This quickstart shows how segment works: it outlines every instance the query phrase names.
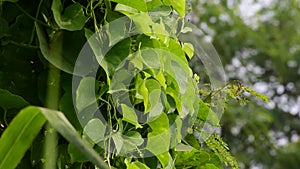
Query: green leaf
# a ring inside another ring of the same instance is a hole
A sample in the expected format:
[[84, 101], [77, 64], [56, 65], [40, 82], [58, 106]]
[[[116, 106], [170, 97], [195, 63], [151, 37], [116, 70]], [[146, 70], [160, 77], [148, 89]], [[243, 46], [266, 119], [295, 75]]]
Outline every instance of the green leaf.
[[[155, 12], [156, 15], [163, 16], [167, 16], [171, 14], [172, 10], [173, 9], [169, 6], [165, 5], [160, 5], [162, 6], [149, 7], [147, 8], [151, 11], [148, 12]], [[148, 2], [147, 5], [149, 4]]]
[[[192, 134], [187, 134], [184, 139], [189, 145], [196, 149], [200, 149], [201, 147], [201, 146], [197, 138]], [[179, 149], [178, 151], [180, 151]]]
[[188, 86], [188, 78], [187, 80], [188, 74], [183, 70], [182, 66], [183, 68], [182, 64], [179, 63], [174, 61], [172, 61], [170, 62], [171, 70], [169, 72], [173, 71], [175, 75], [176, 76], [172, 78], [175, 78], [178, 85], [179, 85], [180, 93], [180, 94], [184, 94], [185, 93]]
[[138, 122], [137, 116], [135, 111], [134, 109], [130, 107], [125, 104], [121, 104], [121, 107], [123, 116], [123, 120], [128, 122], [134, 125], [135, 125], [136, 128], [142, 128], [142, 127]]
[[10, 169], [14, 169], [18, 164], [26, 152], [46, 121], [45, 117], [40, 113], [40, 110], [34, 107], [27, 107], [19, 112], [19, 113], [12, 121], [6, 130], [5, 130], [0, 139], [0, 168]]
[[220, 125], [219, 123], [219, 119], [214, 111], [207, 106], [200, 98], [199, 100], [199, 108], [197, 116], [200, 120], [209, 122], [210, 124], [214, 126], [218, 126]]
[[10, 92], [6, 90], [2, 89], [0, 89], [0, 107], [1, 107], [6, 110], [13, 108], [18, 108], [16, 109], [22, 108], [30, 104], [24, 99], [20, 96], [13, 94]]
[[187, 145], [180, 143], [176, 145], [175, 150], [176, 151], [192, 151], [193, 149], [194, 148], [189, 145]]
[[136, 162], [126, 163], [127, 168], [125, 169], [150, 169], [148, 166], [138, 161], [134, 161]]
[[172, 157], [169, 152], [164, 152], [166, 153], [163, 153], [155, 156], [158, 158], [164, 169], [173, 169], [174, 167], [174, 162], [172, 158]]
[[[178, 41], [171, 38], [168, 38], [168, 43], [166, 44], [162, 42], [166, 39], [164, 38], [160, 40], [158, 39], [152, 39], [149, 37], [147, 37], [152, 35], [152, 33], [150, 34], [147, 35], [149, 36], [142, 35], [137, 38], [137, 42], [138, 44], [141, 43], [141, 49], [153, 48], [157, 49], [161, 49], [165, 51], [166, 52], [162, 52], [158, 53], [160, 51], [156, 51], [157, 54], [156, 55], [161, 53], [166, 54], [169, 52], [172, 53], [167, 55], [171, 56], [170, 55], [172, 56], [169, 58], [173, 58], [173, 54], [182, 60], [187, 66], [188, 62], [187, 60], [180, 44]], [[169, 35], [167, 34], [161, 34], [167, 36]], [[168, 57], [162, 56], [166, 58]], [[162, 57], [160, 56], [159, 56], [160, 58]], [[145, 29], [147, 29], [146, 27]], [[155, 63], [157, 63], [156, 61]], [[155, 67], [157, 67], [156, 65]], [[144, 19], [145, 21], [145, 18]]]
[[141, 32], [150, 37], [153, 39], [160, 40], [162, 43], [167, 44], [168, 44], [169, 38], [169, 34], [167, 30], [166, 32], [165, 26], [162, 19], [159, 20], [159, 23], [153, 22], [151, 17], [150, 17], [148, 13], [140, 13], [133, 15], [129, 15], [129, 16], [134, 22], [136, 26], [137, 32]]
[[[84, 77], [80, 82], [78, 87], [76, 91], [76, 107], [80, 113], [83, 109], [84, 109], [93, 104], [96, 103], [96, 98], [95, 93], [97, 89], [96, 81], [95, 78], [91, 77]], [[92, 86], [95, 86], [95, 88], [92, 88]]]
[[169, 114], [168, 117], [169, 117], [169, 121], [171, 121], [168, 123], [173, 124], [170, 127], [171, 138], [170, 147], [172, 147], [172, 148], [178, 145], [178, 143], [180, 143], [182, 139], [181, 131], [182, 127], [182, 120], [178, 115], [174, 114]]
[[147, 8], [146, 1], [142, 0], [136, 0], [132, 1], [124, 0], [110, 0], [113, 2], [117, 2], [117, 3], [125, 5], [136, 9], [143, 12], [147, 12]]
[[148, 124], [151, 128], [152, 130], [153, 131], [148, 134], [148, 140], [146, 148], [154, 154], [157, 155], [168, 151], [169, 149], [170, 141], [169, 122], [167, 115], [164, 113], [162, 113], [158, 118], [153, 121], [149, 122]]
[[96, 151], [94, 151], [87, 141], [83, 140], [74, 128], [66, 118], [61, 112], [47, 109], [43, 108], [38, 108], [41, 112], [46, 118], [55, 130], [56, 130], [67, 140], [72, 144], [86, 156], [93, 163], [101, 168], [108, 168], [108, 167], [103, 160], [98, 154]]
[[194, 55], [194, 48], [192, 44], [190, 43], [184, 43], [183, 45], [183, 49], [189, 58], [189, 59], [193, 59], [192, 58]]
[[97, 143], [101, 141], [105, 138], [104, 135], [105, 135], [106, 127], [101, 121], [101, 120], [97, 118], [98, 119], [94, 118], [96, 119], [91, 119], [84, 128], [84, 134], [88, 136], [94, 143]]
[[[86, 19], [85, 15], [84, 14], [82, 6], [81, 7], [80, 3], [75, 3], [69, 6], [65, 9], [64, 10], [60, 0], [53, 0], [53, 2], [51, 7], [52, 13], [53, 11], [54, 18], [56, 22], [59, 26], [61, 29], [65, 29], [71, 31], [79, 30], [83, 29]], [[64, 11], [64, 13], [62, 16], [61, 12]]]
[[61, 112], [38, 107], [30, 106], [20, 111], [20, 113], [16, 116], [2, 135], [0, 139], [0, 145], [1, 143], [0, 152], [0, 168], [11, 169], [15, 168], [24, 155], [25, 153], [32, 143], [34, 139], [41, 129], [46, 120], [46, 118], [55, 130], [56, 130], [87, 157], [91, 161], [96, 165], [103, 168], [108, 168], [104, 161], [102, 159], [93, 149], [86, 141], [84, 141], [66, 118]]
[[[144, 97], [144, 101], [145, 111], [146, 113], [150, 111], [158, 104], [159, 104], [161, 92], [161, 88], [159, 82], [153, 79], [148, 79], [146, 80], [145, 81], [145, 87], [146, 87], [148, 92], [148, 96]], [[162, 112], [156, 112], [160, 114]], [[149, 98], [146, 98], [147, 97]]]
[[129, 6], [128, 6], [121, 4], [117, 4], [115, 8], [115, 11], [118, 11], [126, 15], [137, 13], [138, 13], [138, 10]]
[[62, 46], [63, 48], [63, 33], [64, 32], [60, 31], [55, 32], [52, 38], [50, 43], [48, 44], [46, 36], [44, 32], [40, 26], [37, 23], [35, 24], [36, 28], [37, 35], [39, 42], [39, 46], [42, 54], [50, 63], [64, 71], [69, 73], [72, 74], [73, 70], [73, 65], [67, 62], [62, 62], [61, 59], [57, 59], [63, 57], [59, 57], [63, 54]]
[[110, 49], [108, 53], [106, 54], [104, 58], [100, 64], [103, 67], [106, 72], [108, 76], [112, 76], [114, 73], [117, 67], [121, 64], [124, 59], [128, 57], [130, 50], [130, 42], [131, 44], [130, 38], [127, 38], [118, 43]]
[[184, 17], [185, 16], [185, 12], [186, 0], [163, 0], [164, 3], [168, 5], [171, 5], [178, 13], [181, 17]]
[[198, 88], [196, 84], [192, 78], [188, 78], [187, 81], [187, 85], [186, 90], [184, 94], [182, 94], [181, 99], [181, 109], [182, 107], [181, 114], [184, 118], [185, 117], [188, 115], [189, 115], [192, 117], [196, 117], [198, 113], [199, 105], [199, 99], [200, 101], [198, 94]]
[[150, 1], [146, 1], [147, 5], [148, 11], [151, 11], [153, 9], [163, 5], [164, 4], [160, 1], [162, 0], [152, 0]]
[[117, 153], [123, 155], [133, 152], [139, 151], [138, 148], [144, 141], [144, 140], [140, 134], [139, 132], [135, 131], [127, 131], [129, 132], [125, 132], [122, 136], [122, 134], [118, 132], [114, 134], [113, 135], [112, 137], [116, 147]]

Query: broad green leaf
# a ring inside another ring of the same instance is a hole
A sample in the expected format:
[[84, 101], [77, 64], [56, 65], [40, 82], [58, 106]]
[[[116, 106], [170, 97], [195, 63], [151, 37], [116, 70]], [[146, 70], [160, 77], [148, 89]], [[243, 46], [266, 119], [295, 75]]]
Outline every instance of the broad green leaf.
[[125, 104], [121, 104], [121, 107], [123, 116], [123, 120], [132, 124], [135, 125], [136, 128], [142, 128], [142, 126], [138, 123], [138, 119], [136, 113], [134, 109], [130, 107]]
[[62, 113], [58, 111], [42, 108], [31, 106], [20, 111], [18, 115], [16, 116], [2, 135], [0, 139], [0, 145], [1, 143], [0, 152], [0, 168], [10, 169], [11, 168], [15, 168], [31, 144], [32, 144], [33, 140], [39, 132], [47, 119], [54, 129], [56, 130], [87, 157], [91, 161], [96, 165], [103, 168], [108, 168], [107, 166], [101, 158], [86, 141], [84, 141]]
[[153, 0], [149, 1], [146, 1], [147, 7], [149, 12], [152, 12], [153, 9], [163, 5], [164, 4], [160, 1], [162, 0]]
[[[201, 146], [197, 138], [192, 134], [187, 134], [184, 139], [187, 143], [195, 149], [200, 149], [201, 147]], [[180, 151], [179, 149], [178, 151]]]
[[158, 158], [164, 169], [173, 169], [174, 167], [174, 162], [172, 158], [172, 157], [169, 152], [164, 152], [166, 153], [163, 153], [155, 156]]
[[[88, 122], [90, 119], [94, 118], [94, 115], [97, 110], [98, 110], [98, 106], [95, 102], [95, 104], [92, 104], [82, 110], [83, 111], [77, 112], [77, 117], [81, 125], [81, 126], [85, 126]], [[76, 114], [73, 115], [76, 116]]]
[[211, 125], [215, 126], [219, 126], [219, 119], [214, 111], [207, 106], [200, 98], [199, 100], [199, 108], [197, 116], [200, 120], [209, 122]]
[[181, 117], [185, 117], [189, 114], [192, 117], [196, 117], [198, 113], [199, 105], [199, 99], [200, 101], [197, 91], [198, 93], [198, 88], [196, 84], [192, 78], [188, 78], [187, 81], [187, 86], [186, 90], [184, 94], [182, 94], [181, 99], [181, 109], [182, 107]]
[[126, 169], [150, 169], [148, 166], [138, 161], [134, 161], [136, 162], [126, 163], [127, 168], [126, 166]]
[[159, 70], [159, 71], [155, 76], [154, 78], [158, 81], [163, 88], [164, 89], [166, 89], [167, 85], [166, 87], [166, 79], [165, 78], [162, 70]]
[[162, 67], [162, 63], [161, 62], [160, 57], [157, 52], [153, 49], [146, 49], [141, 51], [141, 56], [143, 61], [146, 66], [147, 69], [152, 69], [150, 68], [156, 69], [160, 69]]
[[[80, 112], [87, 107], [95, 103], [96, 103], [96, 97], [95, 93], [98, 87], [97, 87], [95, 78], [91, 77], [84, 77], [80, 82], [78, 87], [76, 91], [76, 107], [78, 110]], [[95, 88], [92, 88], [92, 86], [95, 86]]]
[[138, 10], [129, 6], [128, 6], [121, 4], [117, 4], [115, 8], [115, 11], [118, 11], [126, 15], [137, 13], [138, 13]]
[[167, 99], [171, 107], [171, 108], [175, 109], [176, 107], [179, 113], [181, 112], [181, 101], [179, 91], [180, 91], [175, 79], [169, 76], [168, 75], [166, 81], [170, 81], [173, 83], [169, 84], [168, 85], [166, 90], [167, 98]]
[[1, 107], [6, 110], [13, 108], [18, 108], [16, 109], [22, 108], [30, 104], [24, 99], [20, 96], [13, 94], [10, 92], [6, 90], [2, 89], [0, 89], [0, 107]]
[[96, 118], [92, 119], [91, 119], [84, 128], [84, 134], [88, 136], [94, 143], [97, 143], [103, 140], [104, 138], [105, 133], [106, 129], [106, 126], [102, 123], [100, 119]]
[[204, 121], [206, 120], [208, 115], [210, 111], [210, 108], [201, 100], [199, 100], [199, 110], [198, 117], [199, 119]]
[[135, 131], [127, 131], [129, 132], [125, 132], [122, 136], [122, 134], [118, 132], [114, 134], [113, 135], [112, 137], [116, 147], [117, 153], [123, 155], [134, 152], [139, 151], [138, 148], [144, 141], [144, 140], [140, 134], [139, 132]]
[[170, 147], [172, 148], [176, 146], [177, 146], [177, 144], [181, 142], [182, 138], [181, 132], [182, 130], [182, 120], [178, 115], [174, 114], [169, 114], [168, 117], [169, 117], [169, 121], [171, 121], [168, 123], [173, 124], [170, 127], [170, 132], [171, 136]]
[[143, 158], [144, 165], [145, 163], [149, 168], [153, 169], [157, 168], [158, 162], [159, 162], [157, 158], [155, 157], [157, 156], [150, 156], [152, 157], [147, 157]]
[[[143, 106], [148, 105], [148, 90], [145, 84], [145, 79], [142, 79], [141, 75], [139, 73], [137, 77], [136, 75], [136, 82], [135, 80], [136, 88], [136, 98], [141, 99], [143, 100], [144, 104], [145, 105]], [[146, 107], [145, 108], [146, 110]]]
[[[86, 18], [84, 14], [82, 6], [81, 7], [80, 3], [75, 3], [69, 6], [65, 9], [63, 9], [63, 7], [61, 3], [61, 0], [53, 0], [53, 2], [51, 7], [52, 13], [53, 11], [54, 18], [57, 24], [58, 24], [61, 29], [65, 29], [71, 31], [79, 30], [83, 29], [86, 19]], [[64, 11], [64, 14], [61, 14], [62, 11]]]
[[168, 44], [169, 38], [169, 34], [167, 30], [166, 32], [165, 26], [162, 19], [160, 17], [159, 23], [153, 22], [151, 17], [150, 17], [148, 13], [138, 13], [140, 14], [130, 15], [129, 16], [134, 22], [136, 26], [137, 32], [139, 32], [143, 33], [148, 36], [154, 39], [160, 40], [163, 43]]
[[36, 28], [37, 36], [39, 40], [39, 45], [42, 55], [52, 64], [58, 68], [68, 73], [72, 74], [73, 70], [73, 64], [69, 62], [64, 60], [64, 63], [61, 59], [63, 54], [63, 33], [62, 31], [58, 31], [54, 33], [52, 38], [48, 45], [46, 34], [45, 36], [45, 34], [41, 27], [37, 24], [35, 24]]
[[180, 94], [184, 94], [185, 93], [188, 86], [188, 75], [182, 68], [182, 64], [178, 63], [174, 61], [172, 61], [170, 62], [171, 70], [174, 72], [176, 81], [179, 86], [180, 92]]
[[181, 17], [184, 17], [185, 16], [185, 12], [186, 0], [163, 0], [164, 3], [168, 5], [171, 5], [178, 13]]
[[28, 149], [46, 121], [45, 117], [40, 113], [40, 110], [34, 107], [27, 107], [19, 112], [19, 114], [15, 117], [1, 136], [0, 141], [0, 168], [7, 169], [14, 169], [18, 164]]
[[189, 145], [187, 145], [180, 143], [176, 145], [175, 150], [176, 151], [192, 151], [193, 149], [194, 148]]
[[[123, 18], [121, 18], [121, 19], [117, 21], [113, 21], [111, 22], [105, 26], [107, 32], [109, 44], [109, 47], [111, 47], [115, 45], [122, 40], [124, 40], [128, 33], [127, 26], [125, 22], [127, 21]], [[125, 46], [126, 47], [128, 45], [123, 44], [123, 46]], [[117, 47], [123, 47], [119, 45], [118, 45]], [[126, 41], [124, 42], [128, 43], [130, 42]]]
[[194, 48], [192, 44], [190, 43], [184, 43], [183, 45], [183, 49], [189, 58], [189, 59], [193, 59], [192, 58], [194, 55]]
[[148, 140], [146, 148], [154, 154], [157, 155], [165, 152], [169, 150], [170, 143], [170, 139], [169, 122], [167, 115], [164, 113], [162, 113], [158, 118], [153, 121], [149, 122], [148, 124], [151, 128], [152, 130], [153, 131], [148, 134]]
[[154, 24], [150, 17], [147, 13], [139, 13], [141, 14], [129, 15], [129, 16], [134, 22], [137, 27], [138, 31], [139, 32], [146, 33], [144, 34], [149, 33], [147, 34], [151, 33], [151, 29], [150, 26], [151, 28], [153, 23]]
[[182, 49], [182, 48], [179, 42], [177, 41], [179, 40], [170, 39], [169, 46], [163, 48], [163, 49], [171, 52], [180, 58], [185, 64], [185, 65], [186, 66], [182, 65], [183, 67], [181, 68], [186, 68], [187, 64], [188, 66], [188, 61], [187, 61], [183, 50]]
[[[146, 113], [150, 111], [157, 105], [160, 100], [161, 91], [161, 87], [159, 83], [156, 80], [152, 79], [148, 79], [146, 80], [145, 81], [145, 87], [147, 88], [148, 94], [148, 98], [144, 97], [145, 100], [144, 101], [145, 111]], [[162, 112], [158, 112], [159, 114]]]
[[134, 66], [135, 67], [139, 70], [143, 70], [143, 60], [141, 56], [141, 52], [140, 48], [137, 52], [132, 55], [128, 56], [130, 57], [130, 64], [131, 62]]
[[[154, 39], [150, 39], [150, 37], [144, 35], [140, 35], [137, 39], [137, 43], [141, 43], [141, 49], [145, 49], [152, 48], [164, 50], [163, 54], [167, 54], [167, 52], [170, 52], [169, 56], [173, 54], [179, 58], [180, 58], [187, 66], [188, 62], [186, 59], [185, 54], [180, 44], [177, 40], [170, 38], [168, 39], [168, 43], [166, 44], [162, 42], [163, 40]], [[156, 49], [157, 56], [158, 54], [160, 58], [161, 57]], [[165, 34], [165, 36], [168, 36], [168, 34]], [[151, 34], [148, 35], [151, 36]], [[157, 63], [157, 62], [158, 61], [154, 62]], [[163, 62], [164, 61], [160, 62], [163, 63]], [[173, 57], [172, 55], [171, 58]], [[159, 66], [154, 66], [157, 67]]]
[[55, 130], [56, 130], [67, 140], [72, 144], [92, 162], [101, 168], [108, 168], [108, 167], [103, 160], [98, 154], [98, 153], [94, 151], [87, 141], [83, 140], [81, 137], [70, 123], [66, 118], [61, 112], [47, 109], [43, 108], [34, 108], [39, 110], [46, 118]]
[[130, 38], [127, 38], [118, 43], [110, 49], [108, 53], [106, 54], [104, 58], [100, 64], [104, 69], [106, 72], [108, 76], [112, 76], [114, 73], [117, 67], [128, 57], [130, 50], [130, 42], [131, 44]]
[[157, 6], [151, 9], [149, 12], [153, 12], [157, 15], [162, 16], [167, 16], [171, 14], [172, 10], [173, 9], [169, 6], [165, 5], [160, 5], [162, 6]]
[[147, 12], [147, 8], [146, 1], [142, 0], [136, 0], [132, 1], [124, 0], [112, 0], [110, 1], [116, 2], [120, 4], [122, 4], [136, 9], [143, 12]]
[[127, 141], [128, 139], [128, 143], [134, 145], [139, 146], [137, 145], [141, 145], [144, 141], [140, 133], [136, 131], [128, 131], [124, 133], [123, 138], [124, 136]]

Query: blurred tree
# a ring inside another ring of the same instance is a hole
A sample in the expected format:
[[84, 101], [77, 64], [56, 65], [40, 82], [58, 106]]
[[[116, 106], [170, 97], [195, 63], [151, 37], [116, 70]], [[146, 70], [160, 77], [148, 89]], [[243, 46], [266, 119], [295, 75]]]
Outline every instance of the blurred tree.
[[230, 0], [224, 1], [216, 0], [212, 1], [204, 0], [193, 1], [193, 15], [190, 16], [192, 21], [202, 28], [207, 35], [207, 40], [212, 42], [221, 57], [222, 61], [227, 72], [228, 80], [237, 79], [259, 91], [269, 96], [271, 100], [268, 104], [264, 104], [258, 101], [252, 102], [243, 107], [237, 106], [237, 102], [231, 100], [229, 105], [225, 113], [222, 118], [224, 138], [230, 145], [242, 168], [298, 168], [297, 164], [300, 159], [299, 153], [300, 149], [299, 144], [300, 122], [299, 118], [300, 110], [300, 12], [300, 5], [298, 0], [291, 0], [283, 1], [271, 0], [267, 1], [259, 0]]

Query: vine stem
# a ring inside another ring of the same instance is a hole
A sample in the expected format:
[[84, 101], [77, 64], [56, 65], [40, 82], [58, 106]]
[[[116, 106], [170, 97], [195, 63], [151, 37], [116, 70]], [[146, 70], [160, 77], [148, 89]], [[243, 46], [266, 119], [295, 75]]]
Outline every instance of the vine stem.
[[[35, 19], [38, 20], [39, 13], [42, 5], [43, 4], [43, 0], [39, 0], [41, 1], [39, 2], [36, 14]], [[34, 40], [35, 30], [35, 26], [33, 23], [33, 27], [30, 39], [28, 43], [31, 44], [32, 44], [33, 40]]]
[[48, 28], [53, 29], [52, 27], [46, 24], [32, 16], [25, 10], [19, 5], [16, 3], [15, 2], [15, 6], [27, 16], [31, 19], [40, 24]]
[[[47, 86], [47, 90], [46, 101], [45, 106], [48, 108], [57, 110], [58, 108], [60, 96], [60, 70], [53, 65], [49, 63], [49, 68]], [[57, 133], [52, 126], [48, 123], [46, 125], [45, 134], [44, 155], [45, 160], [44, 169], [56, 169], [57, 149], [58, 139], [58, 135]], [[62, 59], [60, 55], [57, 55], [58, 59]]]

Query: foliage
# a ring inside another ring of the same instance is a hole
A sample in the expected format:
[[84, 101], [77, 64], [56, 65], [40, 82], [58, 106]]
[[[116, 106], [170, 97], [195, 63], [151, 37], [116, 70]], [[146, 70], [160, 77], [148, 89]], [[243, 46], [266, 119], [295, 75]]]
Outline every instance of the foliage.
[[[1, 1], [2, 13], [0, 20], [1, 55], [0, 60], [0, 104], [3, 114], [1, 118], [1, 144], [0, 155], [1, 159], [0, 168], [53, 168], [113, 168], [172, 168], [176, 167], [219, 168], [228, 164], [233, 168], [238, 168], [237, 163], [229, 153], [228, 149], [219, 136], [215, 134], [207, 140], [208, 149], [199, 144], [199, 135], [204, 136], [199, 127], [207, 122], [213, 126], [220, 126], [218, 118], [213, 111], [214, 105], [209, 100], [213, 98], [210, 91], [201, 92], [206, 99], [200, 98], [197, 80], [187, 62], [193, 57], [194, 47], [179, 40], [179, 34], [189, 30], [182, 20], [187, 13], [185, 0], [175, 1], [168, 0], [140, 1], [107, 0], [99, 1], [41, 1], [29, 3], [22, 1]], [[96, 78], [89, 71], [84, 69], [76, 70], [76, 59], [87, 40], [92, 54], [92, 62], [87, 68], [96, 68]], [[106, 45], [112, 48], [104, 57], [98, 48]], [[114, 25], [113, 21], [125, 16], [128, 20], [122, 25]], [[265, 98], [246, 86], [242, 89], [265, 100]], [[228, 93], [237, 93], [239, 89], [226, 87]], [[159, 16], [150, 17], [146, 12], [157, 12]], [[93, 34], [104, 33], [99, 37], [94, 38]], [[124, 37], [129, 32], [134, 33], [131, 37]], [[74, 91], [74, 79], [78, 81]], [[46, 120], [49, 124], [42, 128]], [[39, 151], [44, 144], [43, 152]], [[136, 35], [133, 31], [141, 31]], [[187, 127], [186, 122], [192, 125]], [[56, 136], [57, 131], [61, 136]]]

